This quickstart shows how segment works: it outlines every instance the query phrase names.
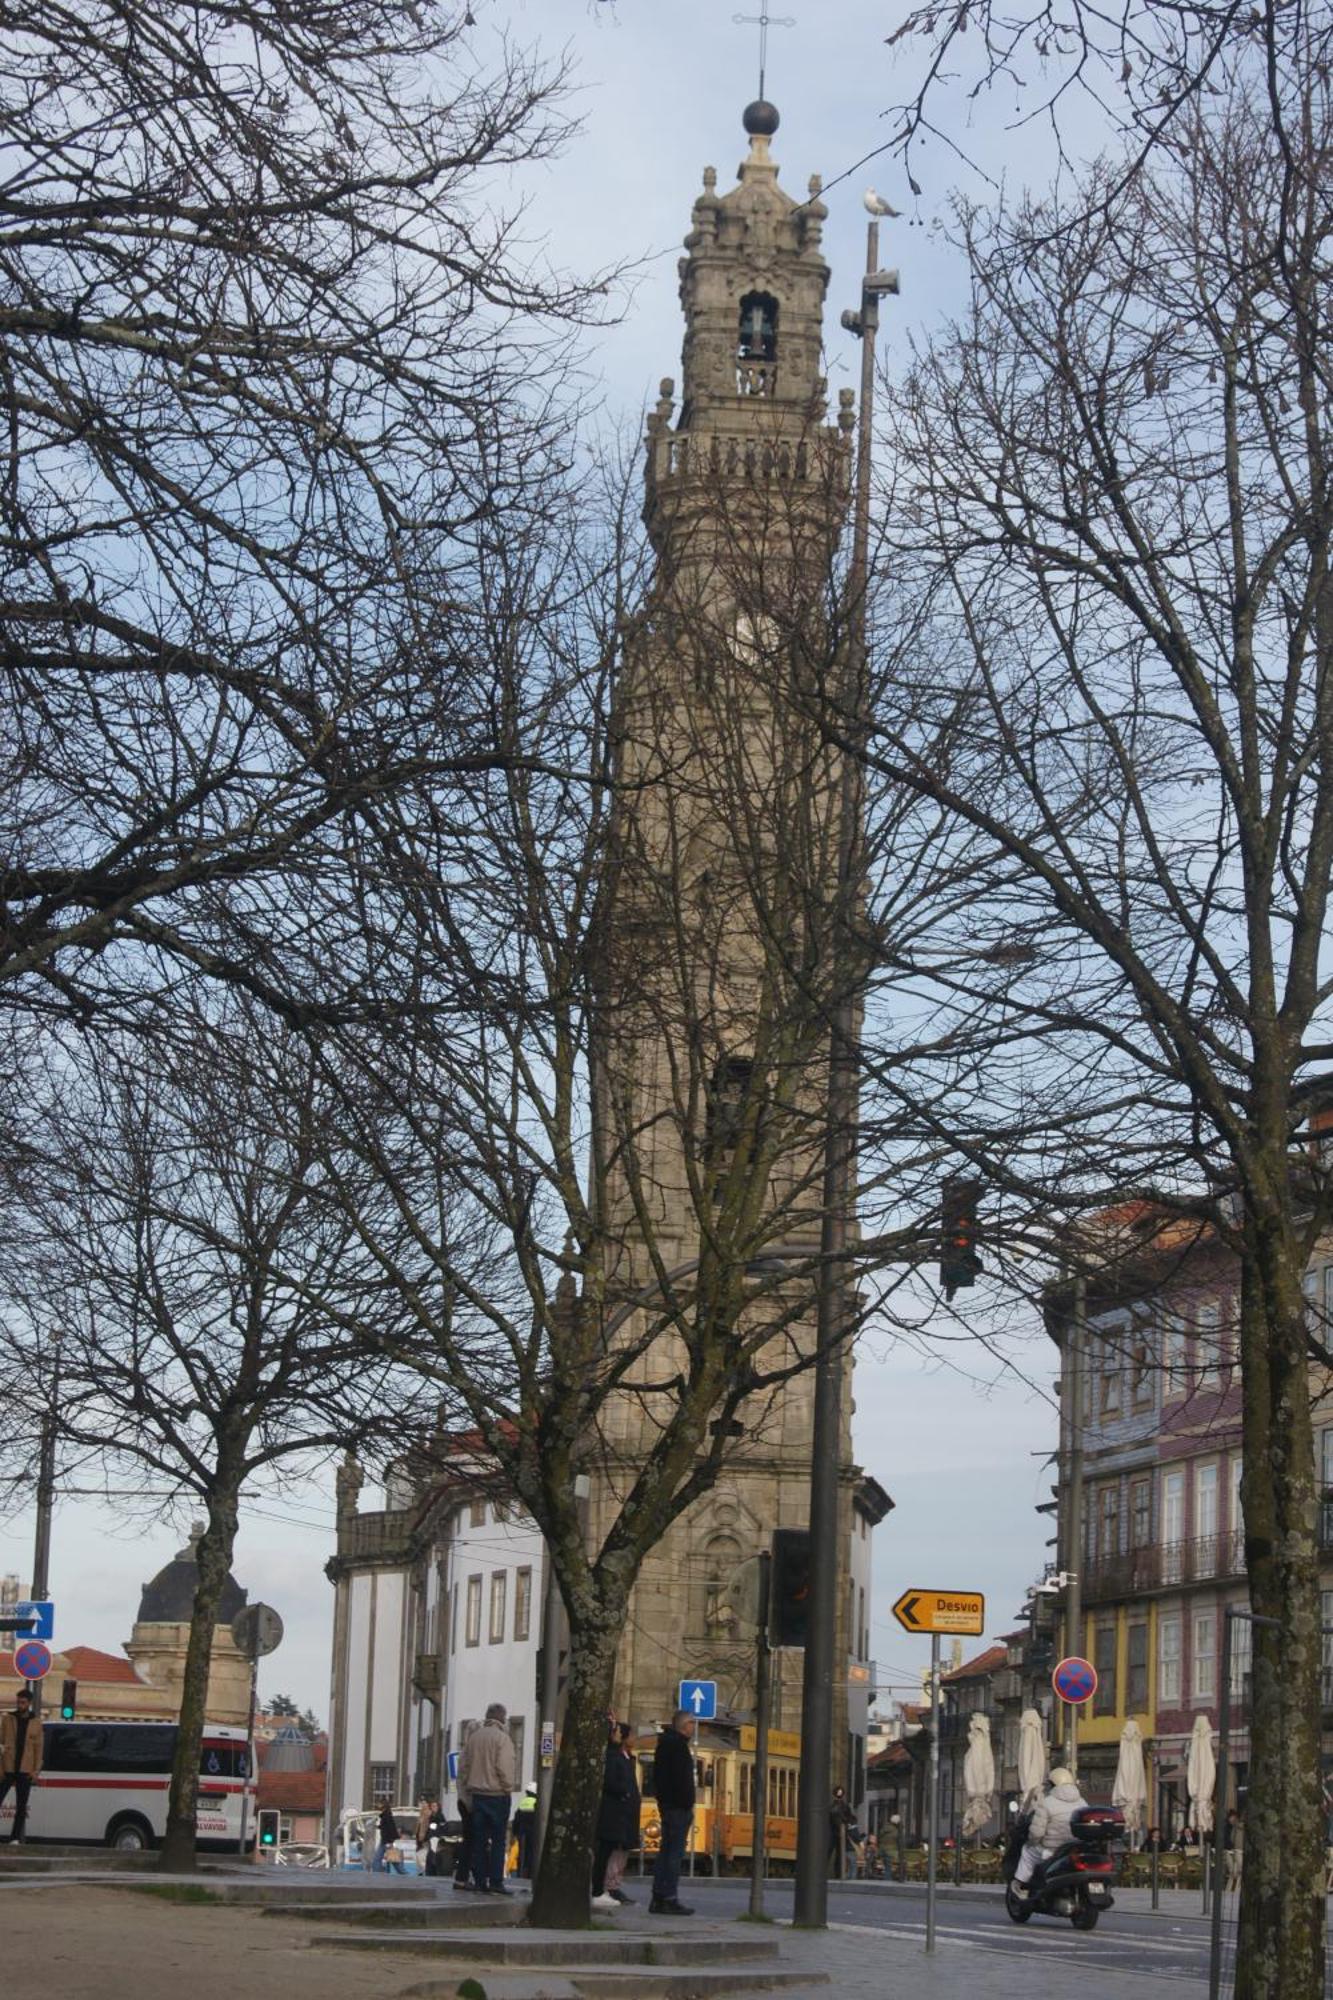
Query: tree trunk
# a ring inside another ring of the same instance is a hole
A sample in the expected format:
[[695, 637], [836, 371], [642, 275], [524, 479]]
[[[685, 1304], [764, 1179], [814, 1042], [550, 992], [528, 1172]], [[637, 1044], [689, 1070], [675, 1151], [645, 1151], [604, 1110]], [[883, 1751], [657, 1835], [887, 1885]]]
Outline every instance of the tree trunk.
[[1254, 1625], [1250, 1765], [1234, 2000], [1308, 2000], [1324, 1991], [1325, 1912], [1320, 1761], [1320, 1673], [1322, 1653], [1309, 1369], [1299, 1275], [1303, 1261], [1293, 1232], [1260, 1221], [1249, 1224], [1242, 1274], [1241, 1324], [1244, 1412], [1243, 1508], [1251, 1604], [1255, 1616], [1274, 1622]]
[[178, 1733], [169, 1794], [167, 1820], [159, 1865], [164, 1872], [192, 1871], [196, 1865], [196, 1821], [201, 1751], [212, 1651], [220, 1597], [230, 1569], [238, 1523], [238, 1485], [229, 1481], [226, 1489], [209, 1495], [207, 1526], [196, 1548], [199, 1580], [194, 1600], [183, 1678]]
[[609, 1712], [617, 1648], [623, 1627], [624, 1609], [599, 1606], [593, 1616], [571, 1621], [567, 1702], [544, 1844], [535, 1881], [529, 1922], [535, 1926], [561, 1929], [586, 1927], [589, 1921], [591, 1874], [596, 1823], [602, 1787]]

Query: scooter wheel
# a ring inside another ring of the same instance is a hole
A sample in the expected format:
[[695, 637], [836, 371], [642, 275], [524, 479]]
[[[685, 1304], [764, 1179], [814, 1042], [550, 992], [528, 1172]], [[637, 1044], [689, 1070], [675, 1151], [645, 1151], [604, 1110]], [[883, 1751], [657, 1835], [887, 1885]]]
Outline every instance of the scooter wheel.
[[1032, 1910], [1029, 1902], [1016, 1896], [1012, 1885], [1006, 1885], [1006, 1910], [1013, 1923], [1023, 1924], [1030, 1920]]
[[1088, 1906], [1081, 1906], [1072, 1913], [1071, 1918], [1072, 1927], [1079, 1931], [1089, 1932], [1095, 1929], [1100, 1913], [1098, 1909]]

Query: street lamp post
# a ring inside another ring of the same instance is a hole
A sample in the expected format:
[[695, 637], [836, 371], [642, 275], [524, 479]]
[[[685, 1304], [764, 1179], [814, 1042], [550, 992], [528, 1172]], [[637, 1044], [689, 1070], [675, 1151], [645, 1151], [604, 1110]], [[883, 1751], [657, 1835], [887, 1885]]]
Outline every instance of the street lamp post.
[[867, 234], [867, 259], [860, 313], [843, 320], [862, 340], [859, 420], [851, 574], [849, 578], [850, 628], [841, 733], [853, 740], [841, 767], [834, 963], [839, 969], [830, 1026], [829, 1078], [817, 1312], [810, 1501], [811, 1598], [804, 1668], [794, 1922], [803, 1927], [824, 1927], [827, 1920], [828, 1801], [837, 1656], [841, 1429], [844, 1371], [842, 1349], [849, 1319], [847, 1270], [858, 1115], [857, 1030], [860, 990], [850, 971], [846, 942], [855, 910], [861, 862], [861, 787], [855, 741], [863, 722], [866, 684], [866, 600], [868, 592], [870, 487], [875, 345], [880, 296], [898, 290], [897, 274], [879, 270], [878, 222], [870, 223]]

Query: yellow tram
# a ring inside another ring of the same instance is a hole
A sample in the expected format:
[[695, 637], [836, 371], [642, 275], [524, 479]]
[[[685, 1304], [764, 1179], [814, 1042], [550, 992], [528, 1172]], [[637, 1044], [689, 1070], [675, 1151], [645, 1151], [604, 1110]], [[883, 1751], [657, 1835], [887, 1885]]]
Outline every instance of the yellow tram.
[[[752, 1725], [703, 1724], [695, 1738], [697, 1797], [689, 1847], [695, 1871], [716, 1873], [747, 1867], [753, 1854], [755, 1729]], [[776, 1872], [795, 1864], [800, 1738], [795, 1732], [770, 1730], [765, 1841], [767, 1864]], [[654, 1736], [649, 1733], [633, 1741], [642, 1794], [641, 1839], [646, 1858], [656, 1856], [660, 1843], [660, 1819], [652, 1791]]]

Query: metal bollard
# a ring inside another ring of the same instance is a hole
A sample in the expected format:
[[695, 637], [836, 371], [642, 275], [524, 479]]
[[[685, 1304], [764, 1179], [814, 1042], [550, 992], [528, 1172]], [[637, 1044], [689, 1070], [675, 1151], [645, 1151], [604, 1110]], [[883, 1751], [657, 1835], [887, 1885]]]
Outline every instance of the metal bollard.
[[1155, 1844], [1151, 1856], [1151, 1908], [1155, 1912], [1160, 1910], [1160, 1859], [1159, 1846]]

